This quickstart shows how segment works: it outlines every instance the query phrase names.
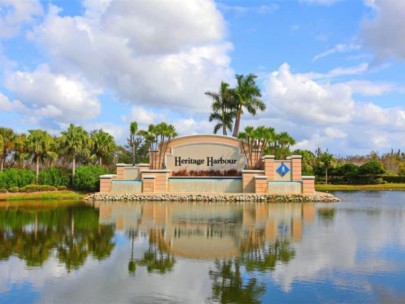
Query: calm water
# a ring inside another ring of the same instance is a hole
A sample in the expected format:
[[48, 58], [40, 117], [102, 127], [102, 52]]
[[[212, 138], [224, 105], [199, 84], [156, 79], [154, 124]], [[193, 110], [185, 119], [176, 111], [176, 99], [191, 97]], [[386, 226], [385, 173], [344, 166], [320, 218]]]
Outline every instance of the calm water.
[[134, 204], [127, 203], [86, 205], [82, 203], [55, 207], [51, 204], [0, 205], [0, 302], [7, 303], [268, 303], [405, 303], [405, 192], [387, 192], [370, 192], [336, 193], [344, 202], [335, 204], [273, 204], [223, 205], [160, 203]]

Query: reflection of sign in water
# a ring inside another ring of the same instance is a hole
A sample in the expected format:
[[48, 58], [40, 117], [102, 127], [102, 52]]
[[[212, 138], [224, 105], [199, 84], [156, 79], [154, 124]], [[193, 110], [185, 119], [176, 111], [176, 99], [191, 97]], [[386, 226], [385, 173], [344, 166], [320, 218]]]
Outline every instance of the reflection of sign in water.
[[278, 174], [282, 176], [282, 177], [286, 175], [290, 170], [284, 163], [283, 161], [282, 163], [278, 169], [276, 170]]

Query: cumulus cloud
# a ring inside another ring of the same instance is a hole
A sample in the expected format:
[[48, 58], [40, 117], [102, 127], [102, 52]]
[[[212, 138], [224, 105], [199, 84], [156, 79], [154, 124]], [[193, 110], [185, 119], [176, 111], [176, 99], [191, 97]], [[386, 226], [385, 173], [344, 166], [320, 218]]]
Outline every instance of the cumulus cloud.
[[33, 21], [35, 17], [43, 13], [42, 8], [38, 0], [27, 0], [23, 1], [7, 0], [0, 0], [0, 38], [10, 38], [18, 34], [22, 26]]
[[405, 2], [396, 0], [374, 1], [369, 0], [365, 3], [374, 9], [373, 17], [367, 19], [363, 22], [361, 35], [364, 40], [366, 46], [373, 50], [376, 54], [378, 60], [385, 60], [390, 59], [405, 60], [405, 37], [403, 34], [403, 28], [405, 28]]
[[43, 121], [50, 119], [59, 122], [81, 122], [96, 117], [100, 111], [100, 104], [97, 98], [99, 91], [85, 84], [83, 80], [78, 77], [68, 77], [64, 75], [52, 73], [47, 65], [43, 65], [32, 73], [19, 71], [7, 74], [6, 85], [13, 95], [19, 102], [15, 102], [14, 105], [20, 104], [20, 112], [28, 116], [35, 117]]
[[[405, 139], [405, 135], [403, 131], [405, 127], [405, 109], [401, 107], [384, 108], [371, 102], [361, 102], [354, 99], [353, 95], [357, 93], [363, 96], [375, 96], [397, 90], [397, 86], [387, 83], [354, 81], [334, 83], [334, 78], [325, 78], [315, 73], [309, 73], [301, 74], [292, 72], [288, 64], [282, 64], [278, 70], [270, 74], [265, 85], [265, 94], [268, 104], [268, 111], [257, 120], [246, 121], [254, 125], [265, 124], [275, 127], [277, 131], [287, 131], [298, 140], [295, 148], [314, 150], [318, 147], [333, 148], [331, 152], [345, 155], [349, 153], [368, 153], [372, 150], [387, 150], [393, 147], [401, 147]], [[332, 71], [323, 75], [333, 75]]]
[[229, 67], [230, 61], [228, 53], [232, 48], [231, 44], [225, 40], [225, 24], [213, 1], [194, 0], [190, 1], [112, 1], [85, 1], [86, 11], [83, 16], [61, 17], [58, 7], [52, 6], [42, 25], [35, 28], [29, 36], [52, 58], [53, 67], [61, 71], [80, 72], [90, 81], [113, 90], [121, 100], [140, 105], [168, 106], [191, 110], [207, 111], [210, 102], [203, 93], [217, 87], [220, 81], [232, 78], [233, 72]]
[[285, 115], [292, 117], [303, 123], [317, 124], [336, 123], [344, 123], [349, 121], [354, 109], [354, 103], [351, 97], [351, 93], [349, 88], [342, 85], [326, 84], [322, 85], [304, 75], [294, 74], [291, 73], [289, 65], [285, 63], [275, 72], [271, 73], [267, 86], [267, 95], [271, 104], [271, 107], [275, 107]]

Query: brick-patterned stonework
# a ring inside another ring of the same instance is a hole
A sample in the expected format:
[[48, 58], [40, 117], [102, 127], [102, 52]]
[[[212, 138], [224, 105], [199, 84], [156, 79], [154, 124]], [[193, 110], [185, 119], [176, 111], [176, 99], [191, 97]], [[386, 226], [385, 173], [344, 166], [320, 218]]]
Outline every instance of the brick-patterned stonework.
[[104, 175], [100, 176], [100, 193], [107, 193], [111, 192], [112, 184], [112, 179], [117, 175]]
[[268, 180], [269, 181], [273, 181], [275, 178], [275, 161], [274, 163], [275, 157], [272, 155], [267, 155], [263, 157], [263, 161], [265, 174], [263, 175], [267, 176]]
[[244, 170], [242, 171], [243, 183], [243, 193], [255, 193], [255, 176], [262, 176], [264, 175], [264, 171], [262, 170]]
[[301, 155], [295, 155], [291, 156], [291, 171], [292, 169], [291, 177], [292, 181], [301, 181], [302, 179], [302, 167], [301, 163], [302, 157]]
[[151, 176], [143, 175], [142, 178], [143, 185], [142, 190], [143, 193], [155, 193], [155, 176]]
[[303, 186], [302, 187], [302, 194], [314, 194], [315, 192], [315, 178], [312, 176], [303, 176], [302, 179]]
[[254, 177], [255, 181], [255, 193], [267, 193], [268, 191], [268, 184], [267, 177], [265, 176], [256, 176]]

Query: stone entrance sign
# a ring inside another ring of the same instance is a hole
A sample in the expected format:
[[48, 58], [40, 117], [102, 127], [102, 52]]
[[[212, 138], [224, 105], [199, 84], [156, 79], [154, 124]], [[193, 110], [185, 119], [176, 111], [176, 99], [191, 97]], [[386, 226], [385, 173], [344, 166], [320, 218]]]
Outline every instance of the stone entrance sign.
[[171, 147], [171, 153], [166, 155], [166, 169], [172, 171], [174, 175], [182, 173], [186, 175], [191, 173], [204, 175], [204, 172], [211, 172], [216, 171], [217, 173], [221, 172], [225, 175], [228, 173], [233, 173], [233, 175], [240, 174], [245, 166], [245, 156], [240, 153], [240, 148], [237, 146], [220, 143], [211, 142], [200, 142], [180, 145]]

